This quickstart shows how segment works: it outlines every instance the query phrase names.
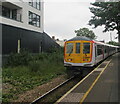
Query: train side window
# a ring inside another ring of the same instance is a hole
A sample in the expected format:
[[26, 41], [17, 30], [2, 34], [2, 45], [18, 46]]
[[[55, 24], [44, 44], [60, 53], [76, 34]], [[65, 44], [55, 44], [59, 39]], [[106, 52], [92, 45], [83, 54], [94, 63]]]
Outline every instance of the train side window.
[[97, 49], [97, 55], [101, 55], [102, 53], [102, 49]]
[[107, 46], [104, 46], [104, 50], [106, 54], [107, 52]]
[[80, 43], [76, 43], [76, 53], [80, 53]]
[[67, 43], [66, 48], [66, 53], [73, 53], [73, 43]]
[[109, 46], [107, 46], [107, 53], [109, 53]]
[[90, 52], [90, 43], [83, 43], [83, 54], [89, 54]]
[[98, 45], [97, 46], [97, 55], [99, 55], [103, 54], [102, 50], [102, 46]]

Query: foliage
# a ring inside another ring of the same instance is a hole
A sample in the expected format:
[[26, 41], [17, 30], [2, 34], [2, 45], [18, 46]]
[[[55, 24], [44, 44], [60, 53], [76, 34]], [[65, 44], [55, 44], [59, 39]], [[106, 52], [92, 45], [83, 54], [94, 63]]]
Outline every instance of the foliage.
[[96, 39], [96, 37], [93, 31], [88, 29], [89, 28], [80, 28], [79, 30], [75, 30], [76, 35], [79, 36], [85, 36], [92, 39]]
[[3, 90], [3, 102], [11, 102], [16, 99], [17, 99], [19, 94], [24, 93], [24, 92], [34, 88], [35, 87], [45, 83], [58, 76], [59, 75], [63, 74], [65, 73], [65, 69], [62, 65], [62, 63], [57, 64], [57, 65], [52, 62], [51, 63], [47, 61], [45, 63], [44, 61], [42, 65], [41, 63], [41, 69], [36, 71], [37, 70], [32, 71], [28, 68], [30, 67], [22, 66], [11, 68], [12, 67], [4, 68], [3, 71], [3, 84], [6, 84], [13, 87], [7, 87], [7, 89], [3, 89], [2, 92]]
[[118, 46], [120, 46], [120, 44], [117, 42], [113, 41], [109, 41], [107, 44]]
[[90, 11], [95, 15], [91, 17], [93, 18], [89, 21], [89, 25], [94, 25], [95, 28], [99, 26], [100, 26], [104, 25], [105, 27], [104, 31], [102, 32], [117, 30], [119, 35], [119, 41], [120, 39], [120, 1], [118, 2], [96, 2], [91, 4], [95, 7], [90, 7]]
[[[35, 65], [33, 66], [37, 67], [38, 61], [39, 60], [47, 59], [49, 55], [52, 59], [54, 55], [54, 57], [55, 57], [56, 53], [58, 58], [59, 55], [61, 57], [60, 55], [63, 55], [63, 48], [51, 48], [51, 52], [49, 54], [47, 53], [43, 53], [33, 54], [28, 51], [24, 50], [23, 50], [19, 53], [11, 53], [9, 57], [8, 56], [8, 60], [5, 66], [11, 66], [12, 67], [22, 65], [29, 65], [31, 62], [31, 66], [33, 62]], [[52, 53], [52, 57], [50, 56]], [[56, 58], [54, 58], [54, 59], [58, 59]]]
[[[65, 74], [65, 69], [63, 65], [63, 50], [61, 49], [54, 51], [51, 53], [41, 53], [33, 55], [27, 52], [19, 54], [12, 54], [12, 59], [10, 60], [11, 64], [9, 62], [9, 66], [5, 67], [2, 72], [3, 76], [2, 77], [3, 81], [3, 85], [10, 85], [6, 88], [8, 89], [3, 89], [3, 102], [11, 102], [16, 99], [17, 99], [19, 94], [23, 93], [28, 90], [33, 89], [33, 88], [49, 81], [53, 78], [57, 77], [59, 75]], [[20, 58], [18, 59], [16, 59], [18, 62], [15, 62], [15, 58]], [[22, 61], [26, 62], [27, 64], [22, 63], [21, 61]], [[21, 58], [23, 57], [23, 55], [24, 57], [23, 59], [20, 59]], [[11, 62], [14, 61], [15, 63], [15, 64]], [[26, 56], [24, 56], [24, 55], [28, 55]], [[12, 64], [12, 68], [11, 66]], [[28, 58], [29, 57], [31, 58]], [[26, 58], [28, 59], [25, 59]], [[25, 60], [27, 61], [24, 61]]]
[[28, 65], [29, 61], [32, 60], [32, 56], [29, 52], [24, 50], [25, 51], [21, 51], [21, 53], [11, 53], [9, 57], [8, 58], [7, 66], [13, 66], [24, 65]]

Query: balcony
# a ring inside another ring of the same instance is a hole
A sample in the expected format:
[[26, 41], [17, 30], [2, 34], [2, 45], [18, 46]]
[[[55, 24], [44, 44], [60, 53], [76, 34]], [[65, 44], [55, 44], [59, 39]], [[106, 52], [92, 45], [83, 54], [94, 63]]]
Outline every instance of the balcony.
[[2, 7], [1, 5], [2, 10], [2, 14], [1, 15], [6, 18], [14, 20], [21, 22], [22, 22], [22, 8], [19, 7], [10, 3], [6, 2], [2, 3]]

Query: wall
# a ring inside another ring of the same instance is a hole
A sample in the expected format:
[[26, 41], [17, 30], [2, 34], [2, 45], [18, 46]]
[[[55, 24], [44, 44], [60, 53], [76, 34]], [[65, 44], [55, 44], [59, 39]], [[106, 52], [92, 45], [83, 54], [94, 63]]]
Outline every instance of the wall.
[[50, 50], [53, 47], [59, 47], [59, 45], [44, 32], [42, 33], [31, 31], [26, 30], [24, 29], [18, 28], [11, 26], [7, 26], [9, 25], [2, 24], [2, 53], [3, 55], [7, 55], [11, 53], [12, 52], [17, 52], [18, 46], [18, 40], [21, 40], [21, 48], [23, 48], [27, 49], [31, 52], [34, 53], [38, 53], [42, 51], [46, 52]]

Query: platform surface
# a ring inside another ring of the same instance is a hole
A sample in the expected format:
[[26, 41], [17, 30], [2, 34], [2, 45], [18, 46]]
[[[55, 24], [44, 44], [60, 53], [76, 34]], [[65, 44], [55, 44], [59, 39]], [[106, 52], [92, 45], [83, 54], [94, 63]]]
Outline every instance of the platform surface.
[[90, 103], [91, 102], [97, 103], [98, 102], [104, 103], [103, 102], [106, 104], [111, 102], [114, 103], [120, 103], [119, 97], [120, 93], [119, 91], [120, 87], [118, 83], [120, 81], [118, 80], [120, 75], [119, 76], [120, 70], [120, 53], [117, 53], [115, 54], [106, 60], [101, 64], [94, 70], [81, 81], [76, 85], [69, 91], [64, 95], [57, 101], [57, 104], [65, 104], [70, 103], [81, 104], [86, 102]]

